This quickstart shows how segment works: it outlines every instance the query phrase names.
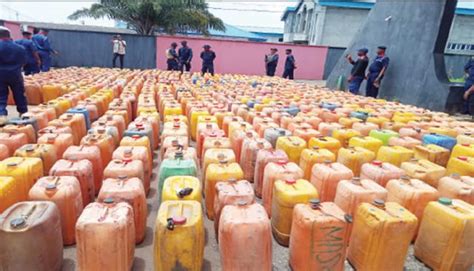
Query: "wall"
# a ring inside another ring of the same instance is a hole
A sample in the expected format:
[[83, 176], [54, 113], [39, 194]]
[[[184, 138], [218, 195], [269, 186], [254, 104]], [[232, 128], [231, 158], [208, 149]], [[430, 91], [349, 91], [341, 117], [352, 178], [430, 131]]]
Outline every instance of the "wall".
[[472, 56], [464, 55], [446, 54], [445, 56], [446, 70], [449, 77], [454, 78], [459, 78], [464, 77], [465, 73], [464, 70], [464, 66], [468, 61], [471, 57]]
[[449, 42], [462, 43], [469, 43], [474, 44], [474, 16], [460, 15], [456, 15], [449, 35]]
[[337, 47], [329, 47], [328, 49], [328, 53], [326, 59], [324, 70], [324, 72], [323, 79], [327, 79], [329, 75], [340, 58], [343, 54], [345, 50], [345, 48]]
[[360, 28], [366, 20], [369, 10], [331, 7], [326, 7], [326, 11], [324, 17], [323, 28], [321, 33], [316, 33], [316, 35], [321, 35], [319, 45], [322, 45], [336, 47], [346, 47], [357, 34]]
[[[201, 60], [199, 56], [202, 50], [203, 45], [207, 44], [211, 45], [217, 56], [215, 63], [215, 69], [217, 73], [228, 73], [254, 75], [265, 75], [264, 55], [268, 53], [272, 47], [278, 48], [280, 58], [276, 75], [282, 76], [285, 58], [285, 48], [291, 48], [295, 57], [298, 69], [295, 72], [295, 79], [318, 80], [323, 79], [324, 68], [328, 47], [292, 45], [277, 43], [266, 43], [224, 40], [215, 39], [193, 38], [187, 37], [188, 45], [193, 49], [194, 57], [192, 61], [192, 71], [199, 71], [201, 67]], [[183, 38], [170, 36], [160, 36], [156, 38], [157, 46], [157, 60], [156, 64], [159, 69], [166, 69], [166, 59], [165, 52], [171, 43], [175, 42], [179, 43]]]
[[4, 21], [3, 24], [6, 27], [10, 30], [12, 39], [14, 39], [14, 40], [23, 38], [21, 31], [21, 27], [19, 23], [7, 21]]
[[[436, 110], [443, 110], [450, 90], [452, 86], [448, 82], [446, 75], [444, 59], [444, 51], [448, 38], [449, 31], [454, 15], [456, 1], [446, 0], [432, 0], [429, 5], [419, 1], [404, 1], [378, 0], [369, 14], [366, 22], [361, 28], [360, 35], [356, 35], [343, 55], [349, 52], [354, 52], [362, 46], [367, 46], [371, 52], [369, 57], [373, 59], [374, 55], [374, 49], [381, 44], [389, 45], [388, 54], [391, 58], [391, 62], [385, 77], [381, 83], [380, 96], [385, 98], [392, 99], [396, 98], [402, 102]], [[328, 87], [335, 87], [339, 76], [348, 74], [351, 68], [342, 56], [331, 73], [327, 81]], [[384, 20], [389, 16], [393, 16], [389, 22]]]
[[[95, 67], [112, 67], [112, 59], [113, 57], [111, 39], [113, 35], [109, 33], [91, 32], [60, 30], [50, 30], [49, 37], [52, 47], [60, 53], [57, 56], [53, 56], [53, 66], [58, 67], [76, 66]], [[123, 39], [127, 42], [126, 54], [124, 63], [125, 68], [138, 68], [142, 69], [149, 68], [155, 68], [155, 54], [156, 50], [154, 37], [141, 36], [137, 35], [122, 35]], [[117, 58], [117, 65], [119, 63]]]

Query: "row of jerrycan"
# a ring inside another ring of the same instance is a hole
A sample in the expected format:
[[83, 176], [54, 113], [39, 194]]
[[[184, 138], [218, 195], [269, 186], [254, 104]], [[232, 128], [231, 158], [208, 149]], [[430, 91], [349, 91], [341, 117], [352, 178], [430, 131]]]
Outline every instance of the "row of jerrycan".
[[[116, 239], [116, 230], [125, 231], [115, 245], [126, 249], [128, 257], [121, 257], [115, 252], [111, 252], [110, 262], [106, 263], [104, 267], [111, 267], [115, 270], [127, 270], [131, 267], [135, 238], [138, 243], [144, 238], [146, 216], [145, 187], [149, 189], [152, 161], [150, 140], [142, 141], [148, 143], [143, 146], [141, 138], [134, 136], [121, 140], [121, 146], [115, 152], [111, 153], [116, 146], [114, 142], [110, 140], [111, 136], [99, 131], [95, 131], [83, 138], [79, 147], [72, 145], [69, 140], [66, 145], [63, 140], [58, 140], [60, 144], [49, 144], [53, 151], [44, 151], [42, 145], [27, 145], [18, 150], [18, 156], [26, 156], [20, 161], [4, 162], [6, 166], [22, 167], [14, 164], [24, 163], [29, 170], [29, 174], [21, 175], [23, 170], [19, 170], [18, 176], [6, 177], [11, 179], [23, 176], [27, 185], [23, 191], [32, 185], [28, 197], [32, 200], [49, 200], [55, 202], [60, 211], [62, 226], [62, 230], [58, 231], [58, 226], [54, 230], [62, 234], [63, 244], [72, 244], [75, 240], [74, 228], [77, 227], [77, 239], [97, 241], [92, 243], [88, 241], [82, 251], [78, 250], [78, 261], [81, 268], [81, 264], [94, 266], [98, 271], [102, 269], [101, 260], [85, 251], [102, 246], [105, 239], [94, 239], [95, 232], [88, 229], [96, 220], [104, 223], [105, 234], [108, 230], [110, 236], [103, 238], [110, 239]], [[43, 175], [43, 169], [42, 164], [50, 165], [51, 160], [42, 161], [45, 153], [52, 154], [58, 157], [64, 156], [64, 160], [59, 160], [50, 168], [51, 177], [45, 177], [36, 182], [34, 181]], [[104, 120], [117, 129], [125, 127], [125, 122], [112, 113], [104, 116]], [[49, 128], [43, 133], [48, 136], [48, 143], [53, 143], [56, 135], [62, 135], [70, 133], [50, 133], [55, 128]], [[42, 264], [40, 270], [58, 270], [56, 261], [55, 266], [52, 262]], [[30, 158], [24, 153], [38, 152], [40, 148], [42, 152], [41, 160], [37, 158]], [[94, 200], [95, 195], [99, 191], [98, 200], [105, 203], [87, 203]], [[128, 202], [132, 205], [121, 203], [114, 204], [114, 199]], [[107, 162], [111, 161], [105, 169], [101, 166]], [[58, 260], [58, 252], [51, 258]], [[63, 155], [59, 155], [57, 149], [61, 151]], [[78, 240], [78, 248], [82, 244]], [[99, 144], [105, 141], [109, 144]], [[115, 224], [124, 224], [119, 227]], [[103, 136], [107, 141], [101, 140]], [[146, 121], [149, 116], [144, 116]], [[100, 217], [95, 218], [100, 212]], [[97, 211], [102, 208], [102, 212]]]

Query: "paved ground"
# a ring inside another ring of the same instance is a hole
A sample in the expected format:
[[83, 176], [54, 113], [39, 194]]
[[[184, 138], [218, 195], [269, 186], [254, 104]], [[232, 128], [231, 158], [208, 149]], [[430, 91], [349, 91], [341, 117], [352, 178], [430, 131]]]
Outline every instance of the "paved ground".
[[[150, 193], [147, 198], [148, 212], [146, 235], [145, 240], [136, 247], [133, 271], [149, 271], [153, 270], [153, 236], [155, 221], [159, 206], [157, 189], [158, 185], [158, 181], [159, 151], [155, 151], [153, 174]], [[208, 271], [216, 271], [221, 270], [220, 257], [219, 251], [215, 236], [213, 222], [205, 218], [205, 236], [206, 243], [204, 257], [203, 270]], [[288, 266], [288, 256], [289, 258], [288, 248], [281, 246], [273, 240], [273, 270], [278, 271], [291, 270]], [[73, 271], [78, 270], [76, 264], [76, 250], [75, 246], [67, 246], [64, 251], [64, 256], [63, 271]], [[412, 247], [406, 261], [405, 270], [415, 271], [428, 270], [424, 265], [413, 257]], [[15, 107], [9, 106], [10, 117], [17, 116]], [[345, 270], [353, 270], [350, 265], [346, 261], [346, 266]]]

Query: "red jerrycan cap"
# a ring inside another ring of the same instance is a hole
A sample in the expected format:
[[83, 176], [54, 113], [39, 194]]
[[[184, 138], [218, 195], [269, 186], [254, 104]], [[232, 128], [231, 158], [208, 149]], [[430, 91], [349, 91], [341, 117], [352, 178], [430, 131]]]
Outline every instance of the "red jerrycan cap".
[[186, 223], [187, 219], [186, 217], [182, 216], [175, 216], [171, 218], [175, 226], [176, 225], [184, 225]]
[[141, 138], [141, 136], [137, 135], [132, 135], [132, 138], [136, 140], [137, 139]]
[[296, 182], [296, 180], [294, 179], [289, 179], [285, 180], [285, 183], [291, 185], [295, 184]]
[[469, 159], [465, 156], [458, 156], [458, 159], [462, 161], [466, 161]]
[[286, 165], [287, 163], [287, 161], [282, 159], [281, 159], [277, 161], [276, 160], [276, 164], [281, 165]]
[[382, 166], [383, 164], [383, 162], [378, 160], [374, 160], [373, 162], [372, 160], [372, 164], [376, 166]]
[[124, 163], [128, 163], [132, 162], [132, 159], [130, 158], [126, 158], [122, 159], [123, 164]]

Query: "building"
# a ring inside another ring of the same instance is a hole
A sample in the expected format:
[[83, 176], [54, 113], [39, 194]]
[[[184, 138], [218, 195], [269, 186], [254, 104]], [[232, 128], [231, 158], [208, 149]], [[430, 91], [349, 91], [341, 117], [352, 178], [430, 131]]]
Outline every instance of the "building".
[[265, 38], [266, 42], [270, 42], [274, 43], [283, 42], [283, 29], [278, 27], [270, 27], [250, 26], [238, 26], [239, 28], [249, 32]]
[[[349, 43], [365, 21], [370, 10], [374, 6], [374, 1], [350, 1], [306, 0], [300, 0], [296, 7], [288, 7], [283, 14], [281, 20], [285, 23], [283, 41], [301, 44], [318, 45], [346, 48]], [[446, 53], [468, 55], [474, 55], [474, 9], [462, 8], [457, 8], [454, 20], [450, 33], [449, 41], [446, 47]]]

